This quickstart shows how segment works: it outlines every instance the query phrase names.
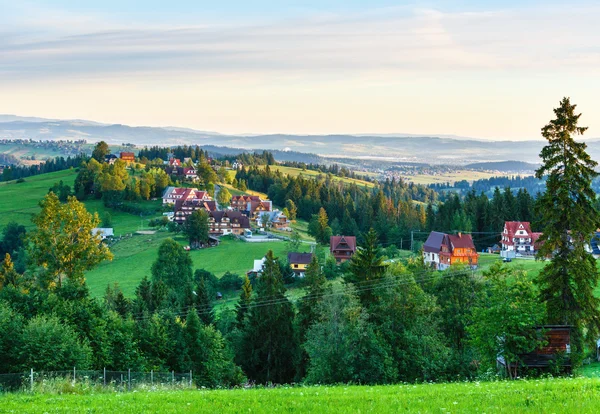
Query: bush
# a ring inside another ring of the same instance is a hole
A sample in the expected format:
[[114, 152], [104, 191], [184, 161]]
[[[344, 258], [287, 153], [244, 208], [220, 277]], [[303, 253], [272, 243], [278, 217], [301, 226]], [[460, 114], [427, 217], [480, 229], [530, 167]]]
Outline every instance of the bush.
[[239, 290], [243, 283], [243, 279], [239, 275], [228, 272], [223, 275], [219, 281], [219, 285], [222, 290]]

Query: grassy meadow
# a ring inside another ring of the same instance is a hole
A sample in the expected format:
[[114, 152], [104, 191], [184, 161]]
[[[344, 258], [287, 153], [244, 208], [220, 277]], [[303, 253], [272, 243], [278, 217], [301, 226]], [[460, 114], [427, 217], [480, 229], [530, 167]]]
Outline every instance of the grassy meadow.
[[423, 413], [595, 413], [600, 411], [600, 378], [574, 378], [525, 380], [510, 381], [425, 384], [403, 384], [384, 386], [323, 386], [264, 388], [221, 390], [138, 390], [128, 393], [119, 393], [89, 390], [80, 394], [40, 394], [18, 393], [0, 395], [0, 412], [25, 413], [116, 412], [125, 414], [145, 412], [160, 413], [260, 413], [289, 412], [384, 413], [412, 412]]
[[487, 179], [496, 176], [505, 174], [494, 173], [470, 170], [456, 170], [456, 171], [445, 173], [441, 173], [437, 175], [425, 174], [410, 175], [402, 176], [404, 180], [418, 184], [427, 185], [437, 183], [446, 183], [448, 182], [453, 183], [457, 181], [467, 180], [468, 181], [473, 181], [481, 179]]
[[[116, 243], [111, 249], [114, 255], [113, 261], [105, 262], [86, 274], [86, 279], [92, 295], [97, 296], [103, 295], [107, 285], [117, 282], [126, 296], [133, 296], [136, 288], [142, 278], [151, 275], [151, 267], [158, 255], [158, 248], [165, 239], [171, 237], [183, 245], [188, 245], [187, 240], [181, 235], [176, 236], [165, 231], [159, 231], [152, 235], [141, 235], [135, 234]], [[224, 239], [218, 247], [190, 251], [194, 269], [205, 269], [220, 277], [227, 271], [241, 275], [252, 269], [254, 260], [262, 258], [268, 250], [273, 250], [275, 256], [286, 256], [286, 242], [247, 243], [239, 240]], [[307, 244], [306, 249], [310, 249]]]
[[[296, 177], [302, 175], [306, 177], [311, 177], [313, 178], [319, 175], [325, 176], [326, 174], [317, 171], [311, 170], [303, 170], [299, 168], [290, 167], [274, 165], [268, 167], [273, 171], [279, 171], [283, 174], [288, 175], [292, 177]], [[366, 187], [374, 187], [374, 184], [370, 182], [362, 180], [342, 177], [333, 176], [334, 181], [341, 181], [345, 183], [354, 183], [359, 186]]]

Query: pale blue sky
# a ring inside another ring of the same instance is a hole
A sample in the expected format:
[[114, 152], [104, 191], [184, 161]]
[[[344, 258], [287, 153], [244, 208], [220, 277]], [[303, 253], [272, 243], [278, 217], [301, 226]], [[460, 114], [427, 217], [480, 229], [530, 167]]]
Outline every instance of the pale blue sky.
[[173, 125], [232, 133], [393, 133], [452, 134], [485, 138], [512, 139], [539, 138], [539, 131], [562, 96], [571, 96], [584, 114], [582, 122], [590, 127], [588, 137], [600, 137], [600, 34], [596, 27], [600, 16], [600, 5], [590, 1], [574, 1], [565, 6], [556, 1], [416, 1], [410, 2], [341, 0], [331, 1], [114, 1], [0, 1], [0, 113], [65, 118], [79, 118], [136, 125]]

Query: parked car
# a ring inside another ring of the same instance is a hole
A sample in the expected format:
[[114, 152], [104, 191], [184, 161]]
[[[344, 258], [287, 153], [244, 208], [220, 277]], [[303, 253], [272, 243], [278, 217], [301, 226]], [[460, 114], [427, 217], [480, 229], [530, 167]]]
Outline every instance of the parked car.
[[503, 258], [503, 262], [506, 263], [507, 263], [512, 261], [512, 259], [508, 257], [504, 257], [506, 258]]

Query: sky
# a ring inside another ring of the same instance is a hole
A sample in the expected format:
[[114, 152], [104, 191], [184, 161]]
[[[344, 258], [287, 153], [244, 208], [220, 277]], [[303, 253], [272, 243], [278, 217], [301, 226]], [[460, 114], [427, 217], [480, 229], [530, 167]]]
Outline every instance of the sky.
[[585, 137], [600, 139], [600, 32], [597, 28], [600, 6], [597, 1], [472, 1], [304, 0], [167, 1], [0, 0], [0, 113], [64, 119], [86, 119], [100, 122], [155, 126], [177, 126], [224, 133], [275, 133], [308, 134], [375, 133], [440, 134], [493, 139], [541, 139], [540, 130], [553, 116], [552, 109], [567, 95], [583, 114], [580, 123], [589, 127]]

